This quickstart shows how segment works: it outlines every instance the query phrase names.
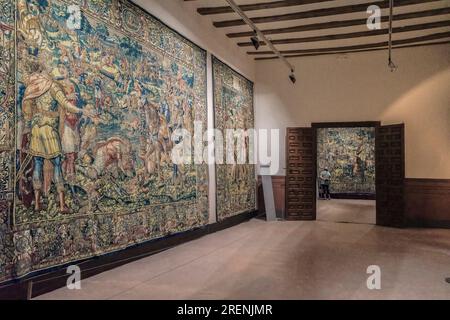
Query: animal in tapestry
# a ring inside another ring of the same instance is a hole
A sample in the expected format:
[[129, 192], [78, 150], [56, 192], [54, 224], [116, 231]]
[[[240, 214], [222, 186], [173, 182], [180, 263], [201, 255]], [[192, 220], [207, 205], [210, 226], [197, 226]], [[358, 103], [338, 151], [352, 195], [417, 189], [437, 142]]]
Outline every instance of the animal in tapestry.
[[359, 128], [319, 128], [317, 134], [318, 148], [317, 152], [318, 160], [318, 175], [324, 168], [328, 168], [331, 174], [331, 183], [330, 188], [332, 193], [362, 193], [375, 194], [375, 128], [365, 127]]
[[[253, 83], [239, 74], [215, 57], [213, 57], [214, 100], [215, 122], [215, 128], [222, 131], [226, 140], [226, 130], [234, 130], [233, 138], [231, 143], [235, 146], [239, 145], [237, 140], [242, 138], [239, 132], [241, 130], [245, 132], [254, 128], [253, 93]], [[223, 164], [216, 164], [217, 206], [217, 216], [219, 221], [238, 214], [255, 210], [256, 206], [256, 194], [255, 165], [251, 163], [249, 145], [250, 145], [248, 135], [242, 145], [244, 145], [245, 158], [242, 165], [238, 160], [238, 148], [233, 148], [234, 156], [234, 164], [227, 161]], [[225, 142], [229, 144], [230, 140]]]
[[[112, 0], [71, 1], [67, 0], [1, 0], [1, 54], [8, 58], [8, 63], [1, 62], [0, 71], [10, 82], [2, 80], [0, 97], [2, 112], [1, 128], [2, 148], [0, 164], [6, 163], [8, 176], [2, 177], [1, 200], [3, 227], [11, 230], [0, 248], [1, 253], [13, 258], [0, 262], [0, 280], [20, 276], [35, 270], [116, 250], [136, 243], [205, 225], [208, 220], [208, 174], [206, 165], [189, 164], [175, 165], [171, 159], [171, 150], [181, 141], [172, 139], [172, 133], [179, 128], [193, 132], [195, 120], [206, 124], [206, 52], [187, 40], [129, 1]], [[13, 15], [8, 16], [2, 12], [7, 9]], [[14, 8], [17, 14], [14, 22]]]

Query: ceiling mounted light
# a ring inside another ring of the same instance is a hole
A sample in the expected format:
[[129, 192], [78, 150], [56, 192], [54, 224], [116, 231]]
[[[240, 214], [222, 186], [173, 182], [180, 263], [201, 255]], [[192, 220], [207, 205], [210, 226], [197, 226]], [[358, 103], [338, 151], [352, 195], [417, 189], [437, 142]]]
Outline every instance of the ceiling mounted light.
[[396, 71], [398, 67], [397, 67], [391, 59], [389, 59], [388, 67], [390, 68], [391, 72], [392, 72]]
[[391, 72], [392, 72], [396, 71], [397, 67], [394, 63], [392, 59], [393, 42], [392, 38], [393, 34], [393, 16], [394, 4], [394, 0], [390, 0], [389, 3], [389, 31], [388, 50], [389, 51], [388, 58], [388, 67], [389, 67]]
[[252, 43], [256, 50], [258, 50], [260, 46], [260, 42], [258, 36], [257, 37], [257, 33], [255, 30], [254, 34], [255, 35], [250, 38], [250, 39]]
[[291, 75], [290, 73], [289, 78], [294, 85], [296, 83], [296, 79], [295, 75], [294, 70], [291, 70]]
[[291, 71], [289, 77], [292, 83], [296, 83], [296, 78], [294, 72], [294, 68], [290, 62], [286, 58], [274, 45], [270, 39], [266, 37], [264, 33], [259, 30], [255, 23], [248, 17], [240, 7], [236, 4], [235, 0], [225, 0], [229, 5], [244, 21], [254, 32], [254, 36], [250, 40], [257, 51], [261, 44], [259, 37], [261, 41], [271, 49], [273, 54], [280, 58]]

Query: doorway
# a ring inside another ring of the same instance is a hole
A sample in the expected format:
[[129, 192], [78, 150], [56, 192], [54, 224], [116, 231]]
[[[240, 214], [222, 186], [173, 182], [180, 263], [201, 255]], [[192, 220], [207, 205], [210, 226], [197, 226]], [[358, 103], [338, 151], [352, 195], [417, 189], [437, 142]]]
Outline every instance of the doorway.
[[376, 224], [376, 177], [375, 152], [376, 144], [375, 140], [376, 130], [382, 123], [376, 122], [346, 122], [344, 123], [312, 123], [315, 140], [316, 182], [317, 220], [323, 221], [345, 223]]
[[316, 123], [309, 127], [301, 127], [287, 128], [286, 135], [286, 201], [285, 220], [317, 220], [317, 214], [318, 180], [317, 151], [317, 128], [323, 127], [327, 128], [354, 127], [375, 127], [375, 199], [376, 215], [376, 225], [392, 227], [402, 227], [404, 223], [404, 189], [405, 169], [404, 124], [388, 125], [383, 126], [378, 122], [343, 122], [339, 123]]

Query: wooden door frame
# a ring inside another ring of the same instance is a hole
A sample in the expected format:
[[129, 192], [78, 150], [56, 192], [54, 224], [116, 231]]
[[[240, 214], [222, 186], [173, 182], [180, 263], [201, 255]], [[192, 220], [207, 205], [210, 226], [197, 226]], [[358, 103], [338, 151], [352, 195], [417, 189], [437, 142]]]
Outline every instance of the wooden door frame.
[[[317, 133], [318, 129], [325, 128], [355, 128], [368, 127], [373, 128], [377, 131], [377, 128], [381, 127], [381, 121], [362, 121], [360, 122], [324, 122], [312, 123], [311, 126], [313, 130], [313, 153], [314, 169], [315, 169], [314, 173], [314, 177], [316, 192], [316, 203], [317, 201], [317, 182], [318, 178], [317, 169], [317, 159], [318, 161], [317, 152], [317, 148], [318, 144]], [[375, 137], [375, 149], [376, 147], [376, 135]], [[376, 164], [376, 158], [375, 160], [375, 166]], [[376, 171], [375, 174], [376, 176]]]

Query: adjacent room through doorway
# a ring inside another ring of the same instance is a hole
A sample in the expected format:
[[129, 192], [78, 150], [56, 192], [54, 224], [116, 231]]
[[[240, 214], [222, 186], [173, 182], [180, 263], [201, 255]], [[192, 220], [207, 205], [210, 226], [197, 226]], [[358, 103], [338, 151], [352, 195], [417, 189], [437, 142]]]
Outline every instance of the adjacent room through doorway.
[[376, 122], [370, 123], [332, 123], [314, 124], [316, 141], [317, 199], [317, 219], [324, 221], [353, 223], [376, 224], [376, 173], [375, 152]]

